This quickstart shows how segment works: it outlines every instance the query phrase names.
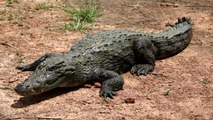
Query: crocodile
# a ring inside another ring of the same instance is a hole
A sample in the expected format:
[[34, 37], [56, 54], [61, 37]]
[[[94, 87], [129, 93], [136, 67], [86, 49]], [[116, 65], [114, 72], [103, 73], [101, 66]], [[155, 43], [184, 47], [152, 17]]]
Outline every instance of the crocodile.
[[87, 35], [71, 47], [69, 51], [62, 54], [52, 53], [47, 53], [35, 61], [27, 65], [19, 65], [15, 68], [24, 71], [34, 71], [26, 80], [21, 83], [18, 83], [14, 90], [20, 95], [25, 96], [36, 95], [48, 91], [57, 87], [80, 87], [88, 83], [101, 82], [100, 96], [106, 98], [112, 98], [116, 95], [117, 91], [123, 89], [124, 80], [121, 74], [130, 71], [131, 74], [139, 76], [142, 75], [146, 75], [154, 70], [156, 60], [160, 60], [174, 56], [184, 50], [190, 43], [192, 36], [192, 27], [193, 25], [189, 17], [182, 17], [168, 29], [157, 33], [147, 33], [123, 29], [109, 30], [99, 31], [99, 32]]

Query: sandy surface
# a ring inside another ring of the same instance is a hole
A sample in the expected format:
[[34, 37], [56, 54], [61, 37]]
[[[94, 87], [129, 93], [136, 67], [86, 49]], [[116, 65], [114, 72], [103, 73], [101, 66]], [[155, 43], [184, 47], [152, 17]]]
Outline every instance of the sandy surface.
[[[14, 87], [29, 76], [31, 72], [21, 72], [14, 69], [18, 64], [26, 64], [33, 61], [45, 53], [54, 52], [60, 53], [69, 50], [74, 43], [85, 35], [85, 32], [69, 31], [64, 31], [58, 28], [60, 23], [69, 21], [69, 16], [61, 10], [57, 8], [53, 8], [49, 10], [35, 10], [34, 8], [41, 0], [32, 2], [25, 0], [14, 3], [9, 7], [5, 7], [5, 0], [0, 0], [0, 17], [1, 15], [0, 27], [0, 118], [5, 119], [72, 119], [103, 120], [107, 119], [120, 120], [143, 120], [147, 119], [166, 120], [209, 120], [213, 119], [213, 24], [213, 0], [207, 0], [172, 0], [119, 0], [115, 2], [114, 0], [109, 0], [100, 4], [102, 11], [105, 11], [103, 16], [97, 19], [95, 28], [87, 32], [93, 32], [105, 29], [128, 28], [128, 29], [139, 30], [147, 32], [164, 30], [167, 23], [174, 23], [178, 17], [190, 16], [194, 23], [193, 32], [194, 35], [191, 43], [184, 51], [174, 57], [156, 62], [156, 67], [153, 73], [158, 75], [150, 74], [146, 76], [132, 76], [129, 72], [122, 75], [125, 80], [124, 90], [119, 91], [117, 96], [107, 103], [100, 97], [98, 88], [80, 88], [76, 90], [68, 89], [56, 89], [40, 95], [31, 97], [21, 97], [14, 92]], [[134, 99], [136, 103], [128, 104], [123, 101], [130, 97]], [[63, 0], [52, 3], [59, 6], [63, 4]], [[166, 89], [171, 89], [167, 96], [162, 95]]]

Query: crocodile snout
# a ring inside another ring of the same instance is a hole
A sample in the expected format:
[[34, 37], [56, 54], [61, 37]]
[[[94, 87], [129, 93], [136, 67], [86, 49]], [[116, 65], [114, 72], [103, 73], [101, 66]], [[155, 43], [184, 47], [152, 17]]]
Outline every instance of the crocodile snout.
[[28, 95], [29, 92], [32, 91], [32, 85], [31, 85], [28, 83], [22, 83], [18, 84], [15, 88], [15, 91], [20, 95], [24, 96]]

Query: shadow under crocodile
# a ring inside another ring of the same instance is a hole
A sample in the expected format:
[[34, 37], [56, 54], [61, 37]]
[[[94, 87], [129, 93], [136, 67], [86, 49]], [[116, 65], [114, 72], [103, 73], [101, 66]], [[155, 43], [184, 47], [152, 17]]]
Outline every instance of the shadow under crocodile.
[[43, 101], [53, 98], [60, 95], [65, 94], [72, 91], [76, 91], [76, 90], [80, 89], [80, 87], [72, 88], [66, 87], [68, 88], [56, 88], [52, 90], [48, 91], [38, 95], [28, 96], [21, 97], [20, 99], [16, 101], [12, 104], [11, 105], [12, 108], [23, 108], [31, 105], [36, 104]]

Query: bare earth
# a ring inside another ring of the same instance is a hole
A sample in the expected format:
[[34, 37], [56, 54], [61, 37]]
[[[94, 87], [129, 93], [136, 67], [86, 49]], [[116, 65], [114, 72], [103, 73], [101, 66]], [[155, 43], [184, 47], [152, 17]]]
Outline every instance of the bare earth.
[[[0, 0], [0, 16], [4, 18], [0, 22], [0, 119], [56, 119], [99, 120], [111, 119], [116, 120], [143, 120], [147, 119], [154, 120], [213, 120], [213, 16], [213, 0], [116, 0], [111, 0], [103, 1], [100, 6], [105, 15], [97, 19], [96, 24], [90, 32], [94, 32], [105, 29], [128, 28], [128, 29], [139, 30], [147, 32], [165, 30], [167, 23], [174, 23], [178, 17], [190, 16], [194, 23], [193, 32], [194, 35], [189, 47], [179, 54], [173, 57], [157, 62], [156, 67], [153, 73], [146, 76], [132, 76], [129, 72], [122, 75], [125, 80], [124, 90], [119, 91], [117, 96], [108, 103], [99, 96], [99, 88], [80, 88], [76, 90], [70, 89], [56, 89], [38, 96], [28, 97], [21, 97], [13, 91], [14, 87], [29, 76], [31, 72], [21, 72], [14, 69], [18, 64], [26, 64], [31, 62], [38, 58], [45, 53], [54, 52], [61, 53], [68, 50], [74, 43], [85, 35], [85, 32], [69, 31], [64, 31], [58, 28], [60, 23], [69, 21], [69, 16], [61, 10], [57, 8], [53, 8], [49, 10], [35, 10], [34, 7], [42, 0], [38, 0], [33, 2], [25, 0], [19, 0], [19, 3], [13, 3], [10, 7], [6, 7], [5, 0]], [[135, 99], [135, 103], [125, 103], [126, 98], [131, 98]], [[62, 5], [63, 1], [54, 2], [52, 3], [59, 6]], [[169, 88], [168, 95], [164, 95]], [[21, 57], [26, 59], [21, 60]], [[5, 15], [2, 14], [6, 11]]]

